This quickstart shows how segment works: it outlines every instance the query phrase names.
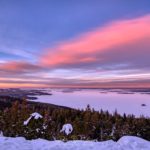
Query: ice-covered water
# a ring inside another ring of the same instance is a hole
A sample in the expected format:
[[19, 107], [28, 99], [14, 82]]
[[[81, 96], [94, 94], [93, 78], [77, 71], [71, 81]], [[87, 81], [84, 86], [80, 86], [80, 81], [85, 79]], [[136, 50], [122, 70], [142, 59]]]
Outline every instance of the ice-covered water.
[[[52, 94], [54, 95], [40, 96], [38, 96], [38, 100], [36, 101], [54, 104], [59, 105], [66, 106], [74, 108], [78, 108], [82, 109], [86, 108], [87, 104], [91, 104], [89, 105], [96, 110], [101, 110], [99, 109], [107, 110], [112, 113], [113, 112], [117, 109], [118, 112], [122, 114], [124, 113], [131, 114], [135, 114], [133, 115], [138, 116], [142, 115], [150, 117], [150, 94], [145, 94], [135, 93], [133, 94], [129, 92], [128, 94], [119, 94], [115, 92], [101, 92], [98, 90], [89, 90], [73, 91], [68, 91], [62, 92], [62, 90], [52, 90]], [[147, 106], [142, 106], [140, 105], [144, 104]]]

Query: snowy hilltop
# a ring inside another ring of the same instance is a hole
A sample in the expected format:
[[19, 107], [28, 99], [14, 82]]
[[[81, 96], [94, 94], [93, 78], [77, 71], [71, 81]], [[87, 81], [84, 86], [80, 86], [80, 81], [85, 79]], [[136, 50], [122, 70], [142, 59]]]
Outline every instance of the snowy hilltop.
[[13, 138], [4, 137], [0, 137], [0, 150], [150, 150], [150, 142], [147, 141], [137, 137], [128, 136], [124, 136], [117, 142], [115, 142], [111, 140], [103, 142], [84, 141], [70, 141], [63, 143], [65, 142], [59, 141], [49, 141], [41, 139], [32, 140], [30, 141], [25, 139], [21, 137]]

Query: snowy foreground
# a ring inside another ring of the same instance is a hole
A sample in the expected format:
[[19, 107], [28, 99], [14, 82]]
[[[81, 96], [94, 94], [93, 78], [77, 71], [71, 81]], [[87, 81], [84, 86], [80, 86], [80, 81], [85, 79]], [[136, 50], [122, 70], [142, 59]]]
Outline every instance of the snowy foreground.
[[128, 136], [124, 136], [117, 142], [115, 142], [111, 140], [103, 142], [82, 141], [70, 141], [65, 143], [61, 141], [49, 141], [41, 139], [34, 140], [28, 141], [21, 137], [13, 138], [4, 137], [0, 137], [0, 150], [150, 150], [150, 142], [136, 137]]

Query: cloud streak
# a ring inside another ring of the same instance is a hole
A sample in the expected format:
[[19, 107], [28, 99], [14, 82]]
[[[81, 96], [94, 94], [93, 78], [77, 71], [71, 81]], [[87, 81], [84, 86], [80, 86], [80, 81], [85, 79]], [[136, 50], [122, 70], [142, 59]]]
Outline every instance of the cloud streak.
[[32, 64], [28, 62], [22, 61], [23, 62], [17, 61], [10, 61], [8, 62], [0, 63], [0, 72], [5, 74], [6, 76], [7, 72], [9, 75], [11, 72], [12, 76], [14, 74], [21, 74], [30, 73], [34, 72], [34, 73], [42, 70], [42, 68], [40, 66]]
[[[53, 48], [47, 49], [40, 59], [41, 65], [51, 68], [64, 68], [68, 67], [75, 68], [85, 68], [92, 65], [96, 66], [105, 67], [106, 64], [112, 63], [112, 61], [119, 60], [115, 63], [125, 63], [130, 61], [130, 57], [134, 58], [139, 57], [141, 53], [142, 55], [147, 52], [150, 54], [150, 49], [149, 51], [150, 43], [149, 45], [150, 39], [150, 27], [149, 29], [150, 21], [150, 15], [145, 16], [134, 19], [126, 20], [121, 20], [110, 23], [102, 27], [81, 35], [71, 40], [59, 43]], [[141, 49], [135, 46], [137, 45], [141, 46]], [[145, 46], [144, 53], [142, 47]], [[122, 62], [119, 57], [123, 58]], [[129, 55], [129, 60], [127, 59]]]

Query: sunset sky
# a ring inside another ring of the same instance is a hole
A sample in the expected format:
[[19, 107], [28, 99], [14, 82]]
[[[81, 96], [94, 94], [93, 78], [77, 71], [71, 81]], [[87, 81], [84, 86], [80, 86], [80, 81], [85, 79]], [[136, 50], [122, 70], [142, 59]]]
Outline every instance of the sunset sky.
[[150, 87], [150, 0], [0, 0], [0, 87], [84, 87]]

